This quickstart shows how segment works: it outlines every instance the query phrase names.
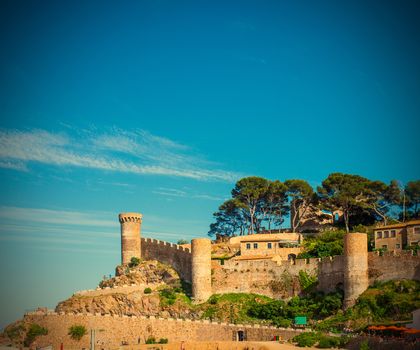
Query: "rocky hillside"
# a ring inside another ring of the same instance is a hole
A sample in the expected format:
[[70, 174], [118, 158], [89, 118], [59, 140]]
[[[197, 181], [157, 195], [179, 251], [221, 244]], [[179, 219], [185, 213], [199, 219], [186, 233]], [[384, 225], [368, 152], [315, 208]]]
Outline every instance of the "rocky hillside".
[[59, 303], [56, 308], [56, 312], [75, 313], [94, 313], [116, 315], [124, 315], [168, 317], [200, 319], [202, 312], [195, 312], [188, 296], [188, 285], [182, 283], [176, 271], [169, 266], [156, 261], [142, 261], [138, 266], [126, 267], [118, 266], [116, 270], [116, 277], [101, 281], [97, 290], [75, 295], [68, 299]]

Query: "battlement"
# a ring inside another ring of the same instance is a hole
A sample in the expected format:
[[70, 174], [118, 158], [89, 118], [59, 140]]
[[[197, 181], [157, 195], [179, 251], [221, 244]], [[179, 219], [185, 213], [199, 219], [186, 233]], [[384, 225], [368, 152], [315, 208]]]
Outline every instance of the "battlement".
[[191, 265], [192, 255], [189, 249], [176, 244], [155, 239], [149, 238], [141, 238], [141, 256], [146, 260], [157, 260], [161, 262], [172, 266], [177, 271], [181, 278], [191, 283]]
[[378, 251], [368, 252], [368, 256], [371, 257], [396, 257], [400, 257], [417, 256], [413, 250], [404, 250], [396, 251], [398, 250], [394, 250], [392, 251], [388, 251], [382, 252], [382, 253]]
[[188, 324], [209, 325], [215, 325], [232, 327], [237, 328], [252, 328], [278, 330], [286, 330], [296, 332], [302, 332], [306, 330], [297, 330], [293, 328], [286, 328], [263, 324], [235, 324], [217, 321], [212, 321], [208, 319], [193, 320], [181, 318], [163, 317], [159, 317], [151, 315], [125, 315], [121, 314], [117, 315], [108, 313], [73, 312], [57, 312], [53, 310], [48, 310], [44, 311], [40, 310], [26, 312], [24, 315], [25, 318], [30, 318], [42, 316], [42, 320], [46, 317], [62, 318], [65, 317], [71, 318], [75, 317], [79, 318], [98, 319], [113, 319], [118, 320], [125, 319], [155, 321], [164, 321]]
[[177, 244], [159, 240], [151, 238], [141, 238], [141, 241], [148, 244], [149, 246], [156, 245], [163, 246], [174, 249], [175, 250], [183, 252], [190, 253], [190, 249]]
[[128, 222], [141, 223], [142, 219], [142, 215], [138, 213], [131, 212], [129, 213], [123, 213], [119, 214], [119, 220], [120, 224], [122, 224]]

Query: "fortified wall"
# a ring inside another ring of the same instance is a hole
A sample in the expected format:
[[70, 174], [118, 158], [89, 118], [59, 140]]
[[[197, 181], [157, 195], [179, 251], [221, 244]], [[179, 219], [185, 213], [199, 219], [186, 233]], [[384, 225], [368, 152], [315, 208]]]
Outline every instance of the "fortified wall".
[[301, 331], [297, 330], [256, 325], [244, 325], [212, 322], [208, 320], [196, 321], [168, 318], [121, 316], [82, 314], [68, 314], [51, 312], [45, 313], [39, 311], [25, 314], [24, 320], [30, 323], [35, 323], [48, 329], [48, 335], [38, 337], [32, 345], [33, 348], [52, 345], [54, 349], [59, 349], [62, 342], [65, 348], [89, 348], [89, 336], [84, 336], [80, 341], [72, 340], [68, 333], [70, 326], [80, 325], [88, 329], [93, 329], [97, 330], [95, 338], [97, 347], [101, 349], [116, 349], [123, 345], [131, 345], [144, 344], [149, 337], [154, 337], [158, 340], [166, 337], [170, 342], [185, 341], [202, 341], [205, 333], [207, 341], [228, 341], [237, 340], [240, 332], [245, 339], [252, 341], [266, 341], [271, 340], [276, 336], [280, 336], [284, 339], [289, 339]]
[[149, 238], [141, 238], [141, 258], [148, 260], [157, 260], [161, 262], [172, 266], [185, 281], [191, 282], [192, 278], [191, 275], [192, 255], [189, 249], [176, 244], [171, 243]]
[[211, 260], [211, 241], [206, 238], [192, 239], [191, 251], [179, 245], [148, 238], [140, 238], [141, 215], [134, 213], [120, 214], [122, 245], [122, 264], [127, 263], [134, 256], [146, 259], [154, 259], [173, 266], [182, 279], [192, 283], [193, 298], [197, 303], [205, 301], [213, 294], [239, 292], [261, 294], [276, 298], [288, 298], [300, 294], [302, 290], [300, 279], [302, 274], [311, 277], [316, 277], [318, 291], [330, 292], [342, 287], [344, 291], [344, 307], [348, 308], [354, 304], [358, 297], [362, 293], [377, 280], [382, 281], [396, 279], [413, 279], [420, 280], [420, 256], [413, 256], [411, 251], [397, 253], [391, 252], [380, 256], [375, 253], [368, 253], [366, 233], [349, 233], [344, 236], [344, 255], [319, 259], [305, 259], [277, 260], [269, 258], [255, 258], [220, 260]]

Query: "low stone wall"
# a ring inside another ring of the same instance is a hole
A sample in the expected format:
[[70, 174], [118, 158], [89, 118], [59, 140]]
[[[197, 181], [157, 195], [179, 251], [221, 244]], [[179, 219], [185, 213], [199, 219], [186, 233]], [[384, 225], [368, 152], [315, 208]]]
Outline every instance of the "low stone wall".
[[191, 283], [191, 254], [190, 250], [179, 245], [150, 238], [141, 238], [141, 255], [144, 260], [156, 260], [172, 266], [177, 271], [181, 278]]
[[80, 349], [89, 347], [89, 334], [85, 335], [80, 341], [72, 340], [68, 334], [69, 328], [74, 325], [83, 325], [89, 331], [95, 328], [97, 349], [112, 349], [123, 345], [131, 345], [144, 344], [147, 338], [152, 336], [157, 339], [166, 338], [171, 342], [178, 341], [230, 341], [235, 340], [239, 331], [243, 331], [248, 341], [263, 341], [272, 340], [274, 336], [280, 336], [284, 339], [288, 339], [302, 331], [298, 330], [255, 325], [243, 325], [211, 322], [207, 320], [197, 321], [148, 317], [108, 316], [85, 314], [64, 314], [35, 312], [24, 315], [25, 321], [38, 324], [48, 329], [48, 335], [38, 337], [31, 347], [34, 348], [52, 345], [54, 349], [59, 349], [61, 343], [65, 348]]

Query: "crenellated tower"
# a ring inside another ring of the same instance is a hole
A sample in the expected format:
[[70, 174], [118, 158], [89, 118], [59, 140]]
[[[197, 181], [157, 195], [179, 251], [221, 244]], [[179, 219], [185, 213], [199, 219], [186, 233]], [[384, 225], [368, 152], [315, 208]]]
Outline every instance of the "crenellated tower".
[[119, 220], [121, 227], [121, 263], [126, 264], [130, 263], [131, 258], [134, 257], [141, 258], [141, 240], [140, 236], [142, 219], [142, 215], [138, 213], [131, 213], [123, 213], [119, 214]]

